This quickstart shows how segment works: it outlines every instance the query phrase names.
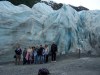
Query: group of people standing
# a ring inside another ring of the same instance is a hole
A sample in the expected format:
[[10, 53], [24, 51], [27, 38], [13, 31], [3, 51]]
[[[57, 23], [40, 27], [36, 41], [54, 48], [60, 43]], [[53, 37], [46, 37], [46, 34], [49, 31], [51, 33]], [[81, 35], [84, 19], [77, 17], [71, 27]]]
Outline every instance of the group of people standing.
[[53, 42], [52, 46], [51, 44], [51, 48], [49, 51], [49, 48], [47, 44], [45, 44], [44, 48], [41, 44], [39, 48], [37, 45], [35, 48], [35, 46], [23, 49], [25, 50], [23, 52], [19, 45], [18, 47], [17, 47], [15, 51], [15, 64], [21, 64], [21, 55], [23, 55], [23, 65], [26, 64], [34, 64], [32, 63], [37, 64], [41, 64], [49, 62], [48, 61], [49, 54], [51, 56], [51, 60], [55, 62], [56, 62], [56, 55], [57, 49], [57, 45]]

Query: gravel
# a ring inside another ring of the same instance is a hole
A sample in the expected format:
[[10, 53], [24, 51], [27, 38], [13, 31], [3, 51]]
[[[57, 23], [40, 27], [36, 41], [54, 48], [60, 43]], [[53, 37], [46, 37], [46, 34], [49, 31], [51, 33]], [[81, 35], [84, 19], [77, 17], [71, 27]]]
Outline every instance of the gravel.
[[39, 69], [42, 68], [46, 68], [50, 71], [51, 75], [100, 75], [100, 57], [94, 57], [96, 58], [90, 57], [86, 57], [74, 59], [72, 58], [68, 59], [63, 57], [65, 59], [61, 60], [57, 60], [57, 62], [50, 62], [46, 64], [40, 64], [24, 65], [14, 65], [14, 63], [7, 64], [3, 65], [0, 65], [0, 75], [37, 75]]

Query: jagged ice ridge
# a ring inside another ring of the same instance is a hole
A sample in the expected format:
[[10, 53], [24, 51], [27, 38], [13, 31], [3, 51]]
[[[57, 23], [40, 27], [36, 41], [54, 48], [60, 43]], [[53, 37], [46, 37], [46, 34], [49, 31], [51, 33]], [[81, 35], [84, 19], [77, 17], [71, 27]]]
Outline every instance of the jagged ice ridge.
[[58, 10], [54, 10], [49, 6], [44, 3], [39, 3], [35, 4], [32, 8], [27, 7], [27, 6], [22, 4], [18, 6], [14, 6], [14, 5], [7, 1], [1, 1], [0, 4], [0, 54], [4, 53], [10, 50], [13, 51], [13, 50], [16, 45], [16, 44], [20, 44], [22, 48], [23, 48], [34, 45], [41, 44], [48, 44], [49, 46], [49, 48], [53, 41], [58, 45], [58, 53], [60, 54], [64, 54], [70, 52], [77, 52], [77, 48], [78, 50], [80, 47], [81, 52], [85, 53], [86, 52], [90, 50], [91, 50], [93, 54], [100, 54], [100, 10], [96, 10], [84, 11], [78, 12], [69, 6], [68, 5], [64, 5]]

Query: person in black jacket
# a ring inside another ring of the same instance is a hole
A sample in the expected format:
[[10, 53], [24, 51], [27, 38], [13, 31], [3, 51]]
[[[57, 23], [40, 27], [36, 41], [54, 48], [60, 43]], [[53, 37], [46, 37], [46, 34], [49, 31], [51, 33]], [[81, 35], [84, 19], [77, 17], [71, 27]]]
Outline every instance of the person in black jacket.
[[20, 46], [18, 46], [15, 51], [16, 57], [15, 64], [20, 64], [21, 63], [21, 59], [22, 49], [21, 50]]
[[40, 64], [43, 63], [43, 51], [44, 49], [41, 44], [40, 47], [37, 53], [38, 53], [39, 62]]
[[51, 55], [52, 61], [56, 62], [56, 54], [57, 50], [57, 46], [53, 41], [53, 44], [51, 46]]

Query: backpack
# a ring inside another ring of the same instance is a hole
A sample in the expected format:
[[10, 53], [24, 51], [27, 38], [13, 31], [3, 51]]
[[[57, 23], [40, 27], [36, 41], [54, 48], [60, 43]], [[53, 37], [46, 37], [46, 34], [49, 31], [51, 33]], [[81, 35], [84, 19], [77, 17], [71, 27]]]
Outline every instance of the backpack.
[[48, 69], [44, 68], [41, 68], [40, 70], [39, 68], [38, 75], [49, 75], [50, 74]]
[[15, 52], [16, 54], [20, 55], [22, 52], [22, 50], [20, 49], [16, 49]]

